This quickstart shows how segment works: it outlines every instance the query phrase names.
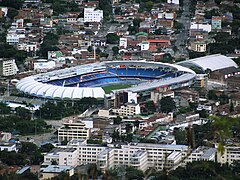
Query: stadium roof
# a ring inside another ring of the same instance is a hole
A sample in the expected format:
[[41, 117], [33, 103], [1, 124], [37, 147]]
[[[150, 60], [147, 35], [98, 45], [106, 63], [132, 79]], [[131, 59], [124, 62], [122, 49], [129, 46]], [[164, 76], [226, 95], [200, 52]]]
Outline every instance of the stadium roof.
[[204, 71], [208, 69], [209, 69], [212, 71], [214, 71], [227, 68], [230, 67], [234, 67], [238, 68], [237, 64], [230, 58], [220, 54], [213, 54], [215, 55], [211, 55], [198, 58], [188, 60], [177, 63], [178, 65], [187, 66], [185, 67], [197, 66], [201, 68]]
[[84, 97], [86, 97], [103, 98], [105, 93], [103, 89], [100, 87], [69, 87], [55, 86], [50, 84], [46, 84], [34, 80], [37, 77], [31, 76], [21, 80], [16, 86], [19, 90], [34, 96], [46, 98], [51, 98], [70, 99], [80, 99]]
[[[132, 87], [124, 89], [124, 91], [138, 92], [145, 91], [157, 88], [157, 87], [173, 85], [174, 84], [178, 84], [183, 83], [190, 80], [195, 78], [196, 75], [194, 74], [186, 73], [188, 74], [184, 74], [178, 77], [174, 78], [165, 79], [155, 80], [151, 82], [146, 83], [142, 83]], [[114, 90], [117, 91], [122, 91], [123, 89], [121, 90]]]

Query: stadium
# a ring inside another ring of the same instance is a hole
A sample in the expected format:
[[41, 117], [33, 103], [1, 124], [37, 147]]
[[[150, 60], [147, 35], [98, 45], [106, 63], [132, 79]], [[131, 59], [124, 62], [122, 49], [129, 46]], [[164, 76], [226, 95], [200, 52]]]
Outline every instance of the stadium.
[[[188, 68], [179, 65], [156, 62], [144, 61], [109, 61], [78, 66], [70, 68], [52, 71], [27, 77], [20, 80], [16, 85], [17, 89], [31, 96], [40, 98], [53, 99], [63, 99], [76, 100], [85, 97], [104, 98], [104, 95], [113, 92], [123, 91], [136, 93], [146, 91], [167, 87], [169, 89], [174, 89], [191, 85], [194, 81], [196, 76], [195, 72]], [[110, 90], [109, 93], [106, 89]]]

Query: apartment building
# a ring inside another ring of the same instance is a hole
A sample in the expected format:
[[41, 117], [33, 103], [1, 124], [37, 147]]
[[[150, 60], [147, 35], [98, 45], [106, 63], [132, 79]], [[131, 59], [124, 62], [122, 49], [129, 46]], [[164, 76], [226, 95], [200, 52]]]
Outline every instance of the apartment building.
[[15, 64], [15, 59], [7, 59], [3, 58], [2, 60], [0, 57], [0, 76], [9, 76], [17, 74], [18, 69], [16, 63]]
[[[98, 168], [104, 173], [107, 169], [114, 168], [124, 166], [132, 166], [145, 172], [148, 168], [153, 167], [157, 170], [162, 170], [165, 168], [169, 170], [173, 170], [180, 166], [182, 166], [189, 162], [201, 160], [211, 161], [215, 161], [216, 148], [200, 147], [192, 151], [188, 146], [184, 145], [165, 145], [161, 144], [141, 143], [132, 143], [125, 145], [118, 145], [108, 144], [108, 146], [99, 145], [95, 144], [88, 144], [86, 140], [71, 140], [64, 149], [74, 149], [78, 152], [74, 156], [77, 160], [78, 165], [83, 165], [92, 163], [96, 163]], [[63, 156], [62, 159], [63, 164], [70, 161], [69, 156], [67, 156], [71, 154], [73, 159], [73, 152], [69, 152], [66, 156], [60, 155], [61, 150], [52, 150], [54, 151], [44, 156], [44, 164], [49, 164], [53, 158], [60, 164], [59, 156]], [[54, 152], [59, 154], [58, 157], [54, 157]]]
[[225, 150], [222, 155], [220, 152], [217, 152], [217, 162], [222, 163], [220, 164], [224, 164], [226, 163], [231, 164], [235, 161], [239, 161], [240, 159], [240, 146], [225, 146]]
[[82, 164], [97, 163], [97, 155], [103, 151], [107, 148], [106, 146], [87, 144], [87, 140], [73, 139], [68, 143], [67, 147], [69, 147], [77, 149], [78, 153], [78, 164], [80, 165]]
[[215, 161], [215, 159], [217, 151], [215, 148], [210, 148], [202, 146], [199, 147], [193, 151], [192, 152], [185, 161], [185, 163], [196, 161], [204, 160], [205, 161]]
[[103, 19], [103, 10], [95, 10], [95, 8], [84, 8], [84, 22], [101, 22]]
[[148, 160], [148, 156], [147, 151], [139, 150], [135, 149], [123, 148], [106, 148], [106, 149], [99, 154], [98, 153], [97, 160], [97, 165], [99, 169], [103, 172], [110, 168], [114, 168], [124, 166], [130, 166], [134, 167], [143, 171], [146, 171], [149, 167]]
[[124, 105], [117, 109], [112, 109], [114, 110], [112, 111], [120, 116], [133, 116], [141, 113], [140, 109], [140, 105], [138, 104], [130, 103], [126, 103], [128, 104]]
[[76, 148], [78, 152], [78, 161], [79, 165], [93, 163], [97, 163], [99, 169], [104, 172], [106, 169], [113, 168], [121, 166], [132, 166], [136, 168], [140, 169], [144, 171], [150, 167], [154, 167], [158, 170], [162, 170], [164, 167], [170, 169], [174, 169], [178, 167], [186, 156], [188, 151], [188, 146], [182, 145], [170, 145], [154, 144], [144, 143], [132, 144], [117, 146], [109, 145], [109, 147], [100, 145], [87, 144], [85, 140], [73, 140], [68, 143], [67, 147]]
[[52, 165], [54, 161], [57, 165], [64, 166], [72, 166], [74, 167], [78, 165], [78, 151], [76, 149], [72, 148], [54, 148], [51, 152], [47, 153], [44, 157], [44, 161], [43, 165]]
[[90, 136], [90, 129], [86, 127], [86, 125], [82, 122], [81, 121], [73, 122], [69, 121], [71, 122], [64, 123], [62, 127], [58, 129], [58, 141], [60, 142], [65, 140], [69, 141], [73, 139], [88, 139]]

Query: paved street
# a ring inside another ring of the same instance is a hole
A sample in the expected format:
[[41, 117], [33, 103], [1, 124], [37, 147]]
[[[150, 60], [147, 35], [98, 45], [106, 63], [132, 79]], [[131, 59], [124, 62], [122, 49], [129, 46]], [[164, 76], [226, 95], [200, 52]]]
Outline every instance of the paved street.
[[191, 1], [189, 0], [184, 0], [183, 3], [183, 12], [181, 18], [180, 17], [179, 22], [183, 24], [184, 28], [183, 31], [182, 29], [178, 35], [177, 33], [176, 40], [175, 44], [178, 49], [179, 50], [175, 53], [175, 57], [177, 58], [179, 58], [183, 55], [186, 55], [184, 56], [188, 57], [188, 52], [186, 48], [187, 48], [187, 43], [189, 35], [190, 24], [191, 22], [190, 13], [189, 9]]

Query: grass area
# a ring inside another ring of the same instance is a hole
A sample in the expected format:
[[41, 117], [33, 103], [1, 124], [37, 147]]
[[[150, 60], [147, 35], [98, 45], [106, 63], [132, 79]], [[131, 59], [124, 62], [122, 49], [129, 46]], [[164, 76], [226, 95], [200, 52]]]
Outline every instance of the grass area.
[[108, 94], [113, 90], [122, 89], [127, 88], [133, 86], [130, 84], [114, 84], [116, 85], [111, 85], [103, 87], [102, 87], [106, 94]]

